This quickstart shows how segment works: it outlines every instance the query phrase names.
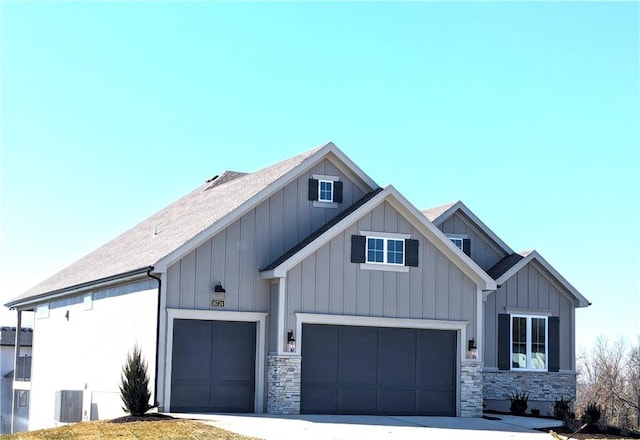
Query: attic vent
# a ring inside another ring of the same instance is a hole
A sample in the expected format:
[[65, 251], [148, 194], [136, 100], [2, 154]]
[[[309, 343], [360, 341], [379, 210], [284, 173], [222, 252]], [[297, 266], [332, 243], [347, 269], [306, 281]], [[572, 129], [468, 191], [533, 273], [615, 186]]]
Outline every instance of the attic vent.
[[221, 175], [217, 175], [210, 179], [205, 182], [210, 184], [204, 189], [205, 191], [215, 187], [231, 181], [243, 176], [247, 174], [247, 173], [231, 171], [224, 171]]

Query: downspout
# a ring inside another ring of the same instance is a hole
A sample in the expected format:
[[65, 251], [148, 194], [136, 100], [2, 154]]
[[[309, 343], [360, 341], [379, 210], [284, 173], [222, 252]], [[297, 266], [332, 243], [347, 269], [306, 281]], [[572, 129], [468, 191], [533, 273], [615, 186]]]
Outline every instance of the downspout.
[[158, 281], [157, 311], [156, 343], [156, 362], [155, 367], [154, 390], [154, 406], [158, 407], [159, 403], [158, 398], [158, 374], [160, 358], [160, 335], [161, 313], [161, 288], [162, 282], [160, 277], [155, 276], [150, 273], [154, 269], [151, 265], [147, 270], [146, 275]]

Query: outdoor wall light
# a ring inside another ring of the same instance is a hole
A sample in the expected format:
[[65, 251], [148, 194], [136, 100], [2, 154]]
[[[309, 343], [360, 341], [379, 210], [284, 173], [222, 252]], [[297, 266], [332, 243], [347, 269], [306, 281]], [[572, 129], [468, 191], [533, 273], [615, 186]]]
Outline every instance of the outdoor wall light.
[[478, 352], [476, 342], [474, 338], [473, 338], [468, 341], [468, 353], [470, 358], [475, 359], [478, 357]]
[[287, 335], [287, 343], [286, 350], [289, 352], [295, 352], [296, 348], [296, 341], [294, 337], [294, 333], [293, 330], [290, 330]]
[[221, 281], [220, 280], [214, 288], [214, 293], [226, 293], [226, 291], [223, 287], [221, 283]]

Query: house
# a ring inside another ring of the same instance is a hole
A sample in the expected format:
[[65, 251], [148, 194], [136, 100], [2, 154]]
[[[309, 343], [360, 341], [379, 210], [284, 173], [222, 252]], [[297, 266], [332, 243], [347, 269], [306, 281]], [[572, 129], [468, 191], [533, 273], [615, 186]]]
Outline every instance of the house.
[[519, 391], [529, 392], [529, 408], [537, 408], [546, 411], [557, 397], [575, 398], [576, 389], [575, 340], [575, 308], [590, 306], [588, 300], [583, 296], [536, 251], [515, 252], [489, 228], [461, 201], [422, 211], [430, 220], [497, 282], [497, 290], [483, 293], [483, 325], [485, 346], [483, 356], [483, 397], [487, 409], [509, 410], [509, 401], [504, 397]]
[[[164, 412], [248, 412], [280, 414], [412, 414], [474, 417], [482, 414], [484, 394], [497, 387], [484, 387], [483, 361], [497, 366], [497, 327], [502, 328], [504, 312], [488, 320], [491, 310], [496, 311], [512, 281], [508, 270], [496, 279], [489, 269], [512, 252], [506, 247], [490, 263], [466, 252], [392, 186], [382, 188], [331, 142], [253, 173], [225, 172], [6, 304], [19, 312], [35, 310], [29, 429], [43, 428], [68, 421], [111, 418], [122, 414], [118, 390], [119, 374], [128, 350], [137, 343], [148, 361], [155, 404]], [[540, 263], [526, 257], [509, 270], [529, 270]], [[552, 307], [544, 322], [551, 328], [560, 309]], [[574, 322], [560, 318], [561, 328], [574, 332]], [[562, 369], [571, 369], [573, 361], [562, 356]], [[570, 317], [580, 301], [569, 301]], [[553, 382], [549, 359], [548, 382]], [[472, 250], [481, 243], [471, 241]]]
[[[13, 432], [27, 431], [27, 424], [29, 401], [29, 390], [27, 384], [30, 380], [32, 336], [32, 329], [22, 327], [20, 333], [20, 344], [22, 348], [20, 355], [16, 360], [15, 353], [16, 327], [1, 326], [0, 332], [0, 434], [7, 434], [12, 432], [12, 414], [16, 414], [13, 420]], [[15, 413], [11, 410], [14, 400], [14, 393], [16, 406]], [[14, 387], [14, 380], [17, 385]]]

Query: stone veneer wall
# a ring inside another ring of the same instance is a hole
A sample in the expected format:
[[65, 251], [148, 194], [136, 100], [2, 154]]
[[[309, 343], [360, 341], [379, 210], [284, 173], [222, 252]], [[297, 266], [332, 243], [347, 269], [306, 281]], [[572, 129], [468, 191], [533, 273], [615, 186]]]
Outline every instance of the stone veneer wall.
[[527, 372], [505, 371], [486, 371], [482, 373], [483, 375], [483, 393], [484, 399], [491, 400], [508, 400], [508, 395], [521, 391], [529, 392], [529, 401], [539, 401], [552, 402], [558, 399], [562, 396], [574, 399], [576, 394], [576, 374], [572, 372]]
[[482, 363], [473, 361], [464, 361], [461, 365], [460, 398], [460, 417], [481, 417], [483, 408], [483, 397], [482, 393], [483, 389]]
[[297, 355], [284, 355], [268, 354], [267, 391], [267, 413], [272, 414], [300, 414], [301, 377], [301, 356]]

